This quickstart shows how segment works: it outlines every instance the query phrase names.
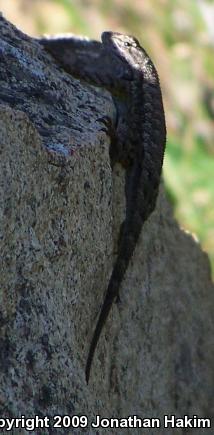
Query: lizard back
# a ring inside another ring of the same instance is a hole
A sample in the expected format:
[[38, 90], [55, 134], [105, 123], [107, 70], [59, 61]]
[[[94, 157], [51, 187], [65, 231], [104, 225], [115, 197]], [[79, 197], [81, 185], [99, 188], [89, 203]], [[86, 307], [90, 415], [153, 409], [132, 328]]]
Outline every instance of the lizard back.
[[[102, 37], [103, 44], [110, 56], [116, 56], [121, 62], [120, 80], [128, 80], [125, 87], [127, 96], [127, 118], [117, 130], [118, 161], [125, 160], [128, 164], [126, 170], [126, 184], [125, 188], [126, 198], [126, 215], [120, 231], [118, 254], [112, 273], [90, 347], [86, 367], [86, 380], [89, 381], [90, 370], [96, 346], [112, 305], [119, 293], [120, 286], [135, 248], [144, 223], [155, 208], [163, 160], [166, 138], [166, 131], [164, 111], [160, 86], [157, 72], [150, 58], [135, 38], [112, 32], [103, 32]], [[127, 68], [129, 73], [127, 79]], [[117, 156], [117, 152], [112, 154]]]
[[119, 162], [125, 167], [126, 173], [125, 189], [126, 203], [126, 214], [125, 219], [121, 226], [118, 247], [118, 255], [112, 273], [98, 320], [90, 346], [86, 367], [86, 379], [88, 383], [94, 353], [101, 333], [112, 305], [119, 293], [120, 287], [136, 245], [144, 223], [155, 208], [163, 160], [166, 138], [166, 130], [164, 112], [161, 91], [157, 72], [151, 60], [145, 50], [140, 45], [136, 38], [115, 32], [103, 32], [102, 37], [102, 43], [83, 38], [71, 37], [51, 38], [39, 40], [49, 52], [53, 55], [66, 71], [77, 77], [95, 85], [107, 88], [112, 94], [118, 113], [116, 132], [113, 136], [116, 141], [112, 141], [110, 148], [110, 155], [112, 167], [115, 162]]

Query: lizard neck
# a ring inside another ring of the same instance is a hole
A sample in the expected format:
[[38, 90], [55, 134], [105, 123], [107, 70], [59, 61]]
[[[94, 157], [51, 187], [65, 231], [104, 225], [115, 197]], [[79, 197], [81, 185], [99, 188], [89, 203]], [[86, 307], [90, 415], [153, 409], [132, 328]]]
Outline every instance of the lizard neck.
[[158, 85], [159, 87], [159, 80], [158, 75], [156, 69], [154, 65], [148, 56], [143, 51], [144, 55], [144, 56], [141, 55], [143, 54], [139, 52], [139, 58], [138, 62], [129, 65], [132, 69], [133, 73], [133, 81], [141, 83], [146, 81], [149, 85], [149, 83], [152, 85]]

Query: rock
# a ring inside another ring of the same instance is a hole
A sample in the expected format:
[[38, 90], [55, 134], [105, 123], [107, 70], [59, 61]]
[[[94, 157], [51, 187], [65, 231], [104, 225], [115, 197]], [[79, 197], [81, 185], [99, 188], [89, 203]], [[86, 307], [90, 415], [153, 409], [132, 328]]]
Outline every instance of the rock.
[[[23, 34], [1, 17], [0, 47], [1, 53], [0, 73], [1, 215], [1, 247], [0, 362], [0, 427], [6, 430], [8, 422], [2, 418], [22, 417], [14, 433], [28, 433], [30, 422], [25, 419], [36, 415], [43, 419], [37, 424], [42, 433], [99, 434], [106, 433], [106, 428], [90, 427], [96, 416], [126, 418], [132, 414], [143, 418], [159, 418], [161, 422], [160, 434], [172, 433], [172, 429], [163, 428], [164, 415], [209, 417], [213, 416], [214, 306], [214, 295], [207, 256], [193, 238], [178, 227], [161, 186], [156, 210], [145, 225], [120, 292], [121, 302], [114, 305], [99, 343], [92, 367], [89, 385], [85, 382], [85, 365], [90, 342], [114, 262], [113, 249], [116, 244], [124, 204], [123, 171], [117, 166], [112, 174], [109, 158], [109, 137], [103, 129], [101, 118], [107, 115], [114, 119], [115, 110], [109, 93], [78, 81], [64, 72], [38, 42]], [[107, 428], [109, 434], [132, 434], [133, 428]], [[57, 429], [58, 419], [53, 420], [54, 415], [68, 415]], [[82, 427], [77, 428], [79, 418], [72, 415], [86, 415], [88, 420], [81, 419]], [[201, 429], [193, 433], [212, 433], [212, 429]], [[183, 429], [177, 428], [173, 433], [183, 434]], [[137, 434], [143, 433], [140, 428], [133, 431]]]

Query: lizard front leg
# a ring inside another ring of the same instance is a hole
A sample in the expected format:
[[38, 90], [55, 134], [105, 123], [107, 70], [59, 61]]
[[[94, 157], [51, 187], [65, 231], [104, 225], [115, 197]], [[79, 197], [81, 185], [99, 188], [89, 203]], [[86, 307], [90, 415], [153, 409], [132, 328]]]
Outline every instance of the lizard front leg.
[[[101, 42], [82, 37], [77, 37], [73, 35], [64, 36], [48, 37], [38, 39], [39, 43], [43, 45], [46, 50], [51, 54], [64, 69], [67, 72], [75, 77], [94, 85], [104, 87], [112, 92], [114, 88], [117, 93], [122, 86], [122, 83], [119, 77], [119, 72], [121, 69], [120, 61], [118, 59], [114, 59], [109, 63], [109, 57]], [[129, 78], [129, 72], [127, 68], [127, 78]]]
[[131, 79], [131, 73], [128, 66], [126, 70], [123, 67], [123, 77], [121, 81], [121, 63], [119, 59], [113, 58], [110, 63], [108, 53], [104, 50], [101, 42], [82, 37], [77, 37], [72, 34], [67, 36], [40, 38], [39, 41], [50, 54], [57, 60], [64, 70], [75, 77], [95, 86], [102, 87], [110, 91], [116, 110], [116, 116], [115, 123], [112, 123], [108, 117], [104, 117], [100, 118], [106, 132], [111, 137], [110, 154], [111, 166], [113, 167], [116, 162], [120, 162], [125, 168], [128, 163], [127, 147], [125, 145], [127, 139], [127, 103], [124, 98], [127, 81]]

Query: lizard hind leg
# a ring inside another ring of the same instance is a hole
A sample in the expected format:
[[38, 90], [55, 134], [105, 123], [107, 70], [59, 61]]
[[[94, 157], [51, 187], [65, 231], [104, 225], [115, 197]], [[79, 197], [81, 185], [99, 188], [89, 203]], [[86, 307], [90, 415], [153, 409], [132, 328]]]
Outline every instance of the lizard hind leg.
[[127, 144], [128, 138], [127, 124], [127, 120], [128, 114], [126, 101], [123, 101], [120, 97], [113, 95], [113, 99], [116, 110], [116, 115], [114, 133], [111, 137], [110, 156], [112, 167], [115, 163], [119, 163], [126, 169], [130, 165], [130, 161]]
[[[120, 247], [124, 238], [125, 226], [125, 221], [123, 221], [120, 227], [118, 239], [117, 244], [117, 255], [118, 255], [120, 251]], [[120, 294], [119, 291], [116, 297], [116, 303], [118, 304], [122, 303], [121, 302]]]

